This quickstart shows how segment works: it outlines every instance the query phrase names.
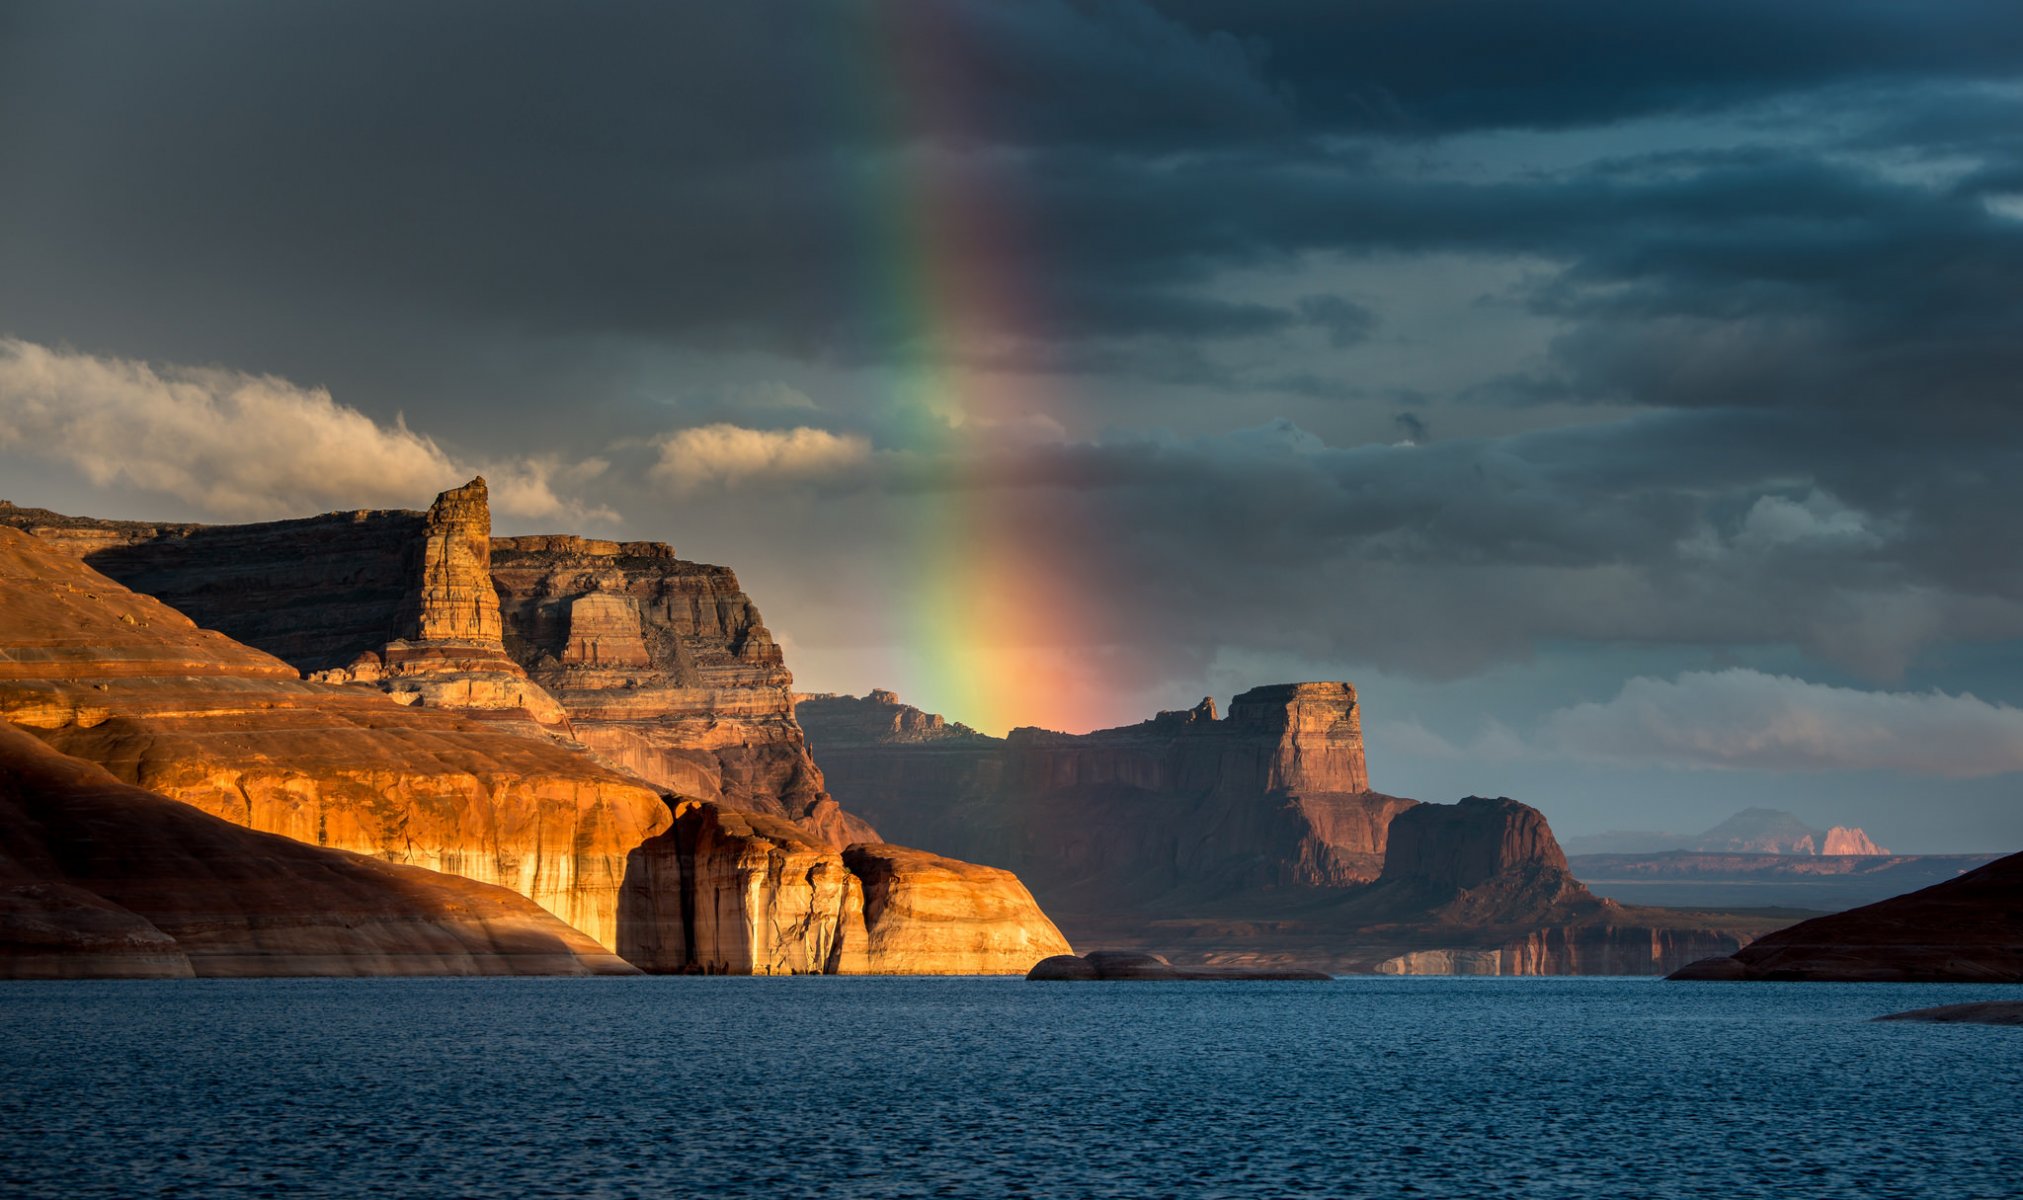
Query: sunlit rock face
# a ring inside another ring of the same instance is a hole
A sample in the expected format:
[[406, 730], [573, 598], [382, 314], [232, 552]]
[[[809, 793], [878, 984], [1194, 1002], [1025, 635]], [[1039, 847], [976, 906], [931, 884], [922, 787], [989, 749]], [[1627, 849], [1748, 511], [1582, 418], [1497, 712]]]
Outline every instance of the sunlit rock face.
[[1884, 856], [1890, 852], [1875, 842], [1860, 828], [1833, 826], [1827, 830], [1821, 844], [1820, 854], [1826, 856]]
[[778, 644], [730, 569], [679, 560], [665, 544], [548, 536], [495, 539], [491, 574], [500, 598], [508, 650], [534, 680], [566, 707], [574, 737], [609, 760], [670, 791], [740, 811], [782, 817], [834, 848], [878, 837], [871, 825], [850, 815], [829, 797], [792, 709], [792, 679]]
[[1798, 924], [1765, 936], [1730, 956], [1696, 962], [1675, 974], [1674, 979], [1721, 980], [1899, 982], [2023, 982], [2023, 854], [2012, 854], [1950, 880], [1908, 894]]
[[889, 691], [864, 697], [805, 696], [797, 711], [831, 787], [842, 802], [900, 841], [1017, 870], [1049, 904], [1077, 893], [1092, 903], [1123, 903], [1179, 888], [1200, 892], [1255, 887], [1334, 886], [1372, 879], [1380, 872], [1390, 819], [1414, 802], [1369, 792], [1355, 690], [1343, 682], [1260, 687], [1238, 696], [1222, 719], [1211, 700], [1134, 725], [1076, 736], [1023, 727], [998, 740], [903, 705]]
[[615, 945], [618, 897], [628, 853], [672, 820], [658, 791], [518, 724], [429, 707], [405, 707], [375, 689], [304, 682], [289, 664], [195, 624], [160, 601], [131, 591], [35, 537], [0, 529], [0, 718], [24, 726], [64, 753], [102, 765], [120, 780], [250, 828], [511, 888], [608, 947]]
[[[134, 607], [138, 621], [50, 626], [37, 665], [0, 693], [0, 714], [38, 725], [49, 744], [105, 764], [123, 778], [243, 825], [518, 889], [581, 929], [656, 970], [1016, 972], [1066, 944], [1012, 875], [878, 844], [876, 832], [828, 797], [791, 710], [791, 680], [778, 647], [731, 571], [677, 560], [668, 546], [567, 537], [491, 540], [482, 479], [440, 496], [427, 514], [367, 513], [218, 529], [137, 526], [12, 511], [60, 540], [21, 537], [24, 586], [39, 572], [88, 576], [92, 604]], [[108, 561], [202, 609], [208, 618], [301, 656], [292, 665], [233, 641], [92, 572], [65, 549]], [[716, 814], [684, 851], [670, 830], [669, 794]], [[63, 637], [77, 632], [102, 644], [91, 671], [121, 673], [117, 687], [58, 664], [85, 651]], [[166, 651], [141, 653], [135, 625], [167, 632]], [[295, 610], [282, 620], [266, 610], [285, 596]], [[567, 732], [567, 742], [547, 735], [528, 716]], [[332, 620], [316, 620], [327, 596]]]
[[1067, 944], [1014, 875], [899, 847], [869, 844], [838, 851], [794, 823], [776, 817], [725, 810], [713, 804], [683, 803], [673, 829], [647, 842], [635, 853], [620, 928], [620, 949], [627, 959], [652, 971], [741, 974], [1021, 974], [1042, 958], [1066, 951]]
[[239, 526], [168, 526], [67, 517], [41, 510], [0, 509], [0, 522], [26, 528], [122, 581], [186, 612], [200, 623], [285, 660], [319, 682], [377, 687], [403, 704], [533, 720], [565, 731], [612, 763], [663, 789], [743, 810], [787, 817], [836, 847], [877, 838], [877, 831], [830, 800], [792, 713], [791, 678], [777, 644], [730, 569], [678, 560], [665, 544], [556, 535], [492, 539], [486, 485], [481, 478], [440, 495], [427, 512], [361, 512]]
[[463, 974], [630, 974], [635, 969], [530, 901], [508, 890], [252, 831], [119, 781], [95, 764], [66, 756], [15, 726], [0, 722], [0, 978], [168, 978], [198, 976]]

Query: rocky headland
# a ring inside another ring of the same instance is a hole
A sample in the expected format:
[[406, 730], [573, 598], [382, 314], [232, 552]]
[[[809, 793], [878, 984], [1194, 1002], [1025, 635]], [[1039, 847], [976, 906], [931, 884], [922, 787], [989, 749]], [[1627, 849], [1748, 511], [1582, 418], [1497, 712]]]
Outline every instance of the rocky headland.
[[1165, 950], [1185, 965], [1422, 973], [1663, 973], [1710, 952], [1726, 952], [1785, 921], [1758, 915], [1689, 916], [1602, 901], [1576, 880], [1541, 814], [1514, 801], [1470, 798], [1457, 805], [1424, 804], [1370, 790], [1355, 689], [1340, 682], [1275, 685], [1240, 694], [1221, 718], [1211, 700], [1135, 725], [1078, 736], [1024, 728], [995, 739], [902, 704], [895, 695], [802, 697], [796, 711], [837, 798], [903, 841], [1015, 870], [1074, 941], [1137, 951]]
[[2023, 854], [2012, 854], [1949, 881], [1863, 907], [1809, 920], [1769, 935], [1731, 955], [1694, 962], [1670, 976], [1678, 980], [1841, 981], [1862, 982], [2023, 982]]
[[[791, 714], [791, 681], [776, 645], [728, 570], [677, 561], [665, 546], [572, 538], [502, 539], [497, 586], [485, 489], [481, 479], [440, 496], [428, 512], [346, 512], [297, 521], [214, 527], [107, 522], [7, 507], [0, 522], [0, 715], [61, 753], [102, 766], [123, 782], [255, 830], [512, 889], [647, 970], [859, 970], [873, 972], [1019, 971], [1068, 945], [1011, 874], [889, 846], [826, 795]], [[795, 877], [739, 865], [801, 841], [820, 850], [841, 888], [862, 894], [861, 944], [780, 950], [798, 939], [761, 926], [798, 902]], [[718, 953], [639, 919], [640, 912], [680, 913], [685, 880], [715, 874], [739, 879], [748, 901], [720, 923], [724, 944], [744, 940], [747, 953]], [[655, 867], [676, 828], [676, 808], [734, 825], [748, 814], [796, 831], [766, 850], [749, 838], [718, 838], [686, 874]]]

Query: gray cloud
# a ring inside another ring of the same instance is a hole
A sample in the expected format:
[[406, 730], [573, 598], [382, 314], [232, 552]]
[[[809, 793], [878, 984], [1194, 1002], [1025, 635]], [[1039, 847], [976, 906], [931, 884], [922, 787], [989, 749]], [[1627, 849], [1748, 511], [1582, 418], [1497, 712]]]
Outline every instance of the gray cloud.
[[1641, 677], [1630, 680], [1613, 700], [1570, 707], [1550, 714], [1542, 727], [1543, 744], [1562, 752], [1612, 761], [1700, 768], [1749, 768], [1779, 771], [1882, 770], [1947, 778], [1974, 778], [2023, 771], [2023, 709], [1983, 701], [1969, 694], [1877, 692], [1823, 685], [1739, 668], [1722, 671], [1688, 673], [1670, 681]]
[[[217, 364], [317, 399], [391, 464], [376, 480], [248, 482], [217, 458], [237, 496], [160, 478], [144, 486], [231, 513], [426, 498], [436, 464], [515, 463], [523, 510], [626, 513], [630, 530], [750, 568], [772, 621], [810, 647], [889, 646], [907, 633], [886, 617], [933, 565], [915, 542], [921, 512], [968, 512], [985, 549], [1028, 563], [1062, 593], [1058, 638], [1117, 679], [1186, 688], [1224, 648], [1367, 663], [1449, 679], [1576, 642], [1783, 651], [1882, 681], [1952, 648], [2023, 636], [2023, 561], [2000, 551], [2023, 492], [2014, 382], [2023, 366], [2023, 219], [2018, 219], [2023, 18], [1980, 3], [1451, 4], [1013, 3], [814, 7], [760, 4], [557, 13], [492, 5], [12, 4], [0, 18], [0, 331], [113, 359]], [[195, 475], [211, 452], [153, 456], [114, 437], [101, 456]], [[994, 438], [951, 438], [926, 415], [941, 406], [1001, 421]], [[94, 438], [52, 416], [41, 427], [84, 470]]]

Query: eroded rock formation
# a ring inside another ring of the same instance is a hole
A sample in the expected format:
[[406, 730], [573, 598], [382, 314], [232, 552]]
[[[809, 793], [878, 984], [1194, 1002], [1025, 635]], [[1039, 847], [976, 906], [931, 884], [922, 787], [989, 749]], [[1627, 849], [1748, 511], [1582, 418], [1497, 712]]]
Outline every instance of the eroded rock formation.
[[1683, 980], [1850, 981], [1863, 982], [2023, 982], [2023, 854], [2011, 854], [1954, 879], [1867, 906], [1810, 920], [1765, 936], [1732, 955], [1695, 962], [1671, 976]]
[[840, 852], [793, 823], [774, 816], [729, 811], [708, 803], [686, 802], [671, 829], [635, 852], [619, 936], [627, 958], [651, 971], [744, 974], [1021, 974], [1040, 958], [1066, 952], [1067, 943], [1012, 874], [899, 847], [860, 843]]
[[682, 796], [718, 803], [729, 809], [787, 818], [833, 848], [878, 839], [875, 830], [830, 799], [792, 711], [792, 679], [777, 643], [730, 569], [679, 560], [666, 544], [549, 536], [495, 539], [491, 571], [501, 602], [507, 648], [532, 677], [567, 708], [574, 736], [614, 763]]
[[[1018, 972], [1067, 945], [1011, 874], [886, 845], [825, 793], [791, 712], [790, 679], [777, 646], [729, 571], [677, 561], [667, 546], [558, 537], [501, 540], [510, 603], [499, 609], [482, 480], [441, 496], [428, 514], [363, 513], [227, 529], [146, 526], [34, 515], [56, 541], [0, 530], [0, 610], [25, 616], [0, 630], [0, 718], [31, 726], [48, 745], [104, 765], [121, 778], [241, 825], [517, 889], [600, 941], [655, 968], [760, 971]], [[293, 664], [239, 643], [93, 571], [80, 554], [149, 580], [215, 619], [301, 657]], [[714, 832], [691, 840], [684, 868], [664, 791], [709, 800]], [[568, 714], [505, 651], [509, 644], [583, 707]], [[543, 715], [543, 702], [583, 740], [559, 741], [513, 715]], [[700, 893], [717, 915], [696, 929], [692, 902]], [[326, 590], [330, 621], [316, 620]], [[620, 922], [621, 889], [633, 916]]]
[[0, 978], [101, 978], [281, 975], [523, 974], [632, 974], [634, 968], [521, 896], [500, 888], [248, 830], [114, 779], [104, 768], [63, 755], [15, 726], [0, 722]]
[[877, 830], [830, 799], [793, 716], [790, 674], [757, 609], [729, 569], [681, 561], [667, 545], [555, 535], [493, 539], [483, 478], [440, 495], [428, 512], [369, 511], [239, 526], [160, 525], [69, 517], [37, 509], [0, 508], [0, 521], [32, 532], [132, 588], [163, 600], [203, 625], [284, 660], [318, 682], [374, 686], [402, 703], [496, 717], [525, 716], [565, 731], [617, 765], [664, 789], [742, 810], [788, 817], [835, 846], [878, 839]]
[[402, 706], [375, 691], [303, 681], [289, 664], [207, 629], [151, 597], [137, 594], [28, 534], [0, 527], [0, 719], [23, 725], [63, 753], [101, 764], [121, 780], [246, 827], [511, 888], [608, 947], [615, 946], [618, 893], [628, 853], [672, 819], [658, 791], [545, 737], [450, 711]]
[[999, 740], [903, 706], [892, 694], [802, 697], [797, 708], [817, 758], [840, 799], [903, 840], [1016, 869], [1073, 941], [1134, 949], [1166, 949], [1195, 967], [1463, 973], [1664, 973], [1711, 951], [1724, 951], [1781, 922], [1760, 917], [1709, 921], [1599, 900], [1574, 878], [1541, 813], [1514, 800], [1469, 798], [1456, 805], [1425, 805], [1367, 790], [1358, 700], [1349, 684], [1323, 683], [1259, 687], [1236, 698], [1222, 719], [1211, 701], [1131, 727], [1075, 736], [1022, 728]]
[[1336, 886], [1375, 878], [1381, 867], [1389, 820], [1414, 802], [1369, 791], [1355, 690], [1342, 682], [1256, 688], [1235, 698], [1227, 718], [1219, 718], [1212, 700], [1135, 725], [1077, 736], [1023, 727], [998, 740], [906, 707], [887, 691], [866, 698], [806, 697], [796, 710], [838, 800], [898, 840], [1013, 869], [1053, 908], [1119, 906], [1178, 889], [1198, 894], [1252, 887]]

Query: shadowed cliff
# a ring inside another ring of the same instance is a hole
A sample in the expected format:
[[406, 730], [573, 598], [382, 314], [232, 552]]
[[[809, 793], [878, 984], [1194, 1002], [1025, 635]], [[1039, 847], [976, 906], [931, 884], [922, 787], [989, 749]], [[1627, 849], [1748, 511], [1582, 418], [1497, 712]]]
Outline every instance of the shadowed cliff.
[[1219, 719], [1212, 700], [1135, 725], [1077, 736], [1023, 728], [997, 740], [904, 705], [894, 695], [801, 697], [797, 710], [834, 793], [893, 835], [942, 852], [1015, 869], [1077, 945], [1157, 950], [1196, 965], [1319, 965], [1338, 970], [1456, 973], [1661, 973], [1707, 953], [1733, 949], [1782, 920], [1760, 917], [1707, 918], [1619, 906], [1594, 896], [1574, 878], [1541, 813], [1514, 800], [1469, 798], [1456, 805], [1423, 804], [1369, 790], [1356, 691], [1339, 682], [1272, 685], [1241, 693]]

